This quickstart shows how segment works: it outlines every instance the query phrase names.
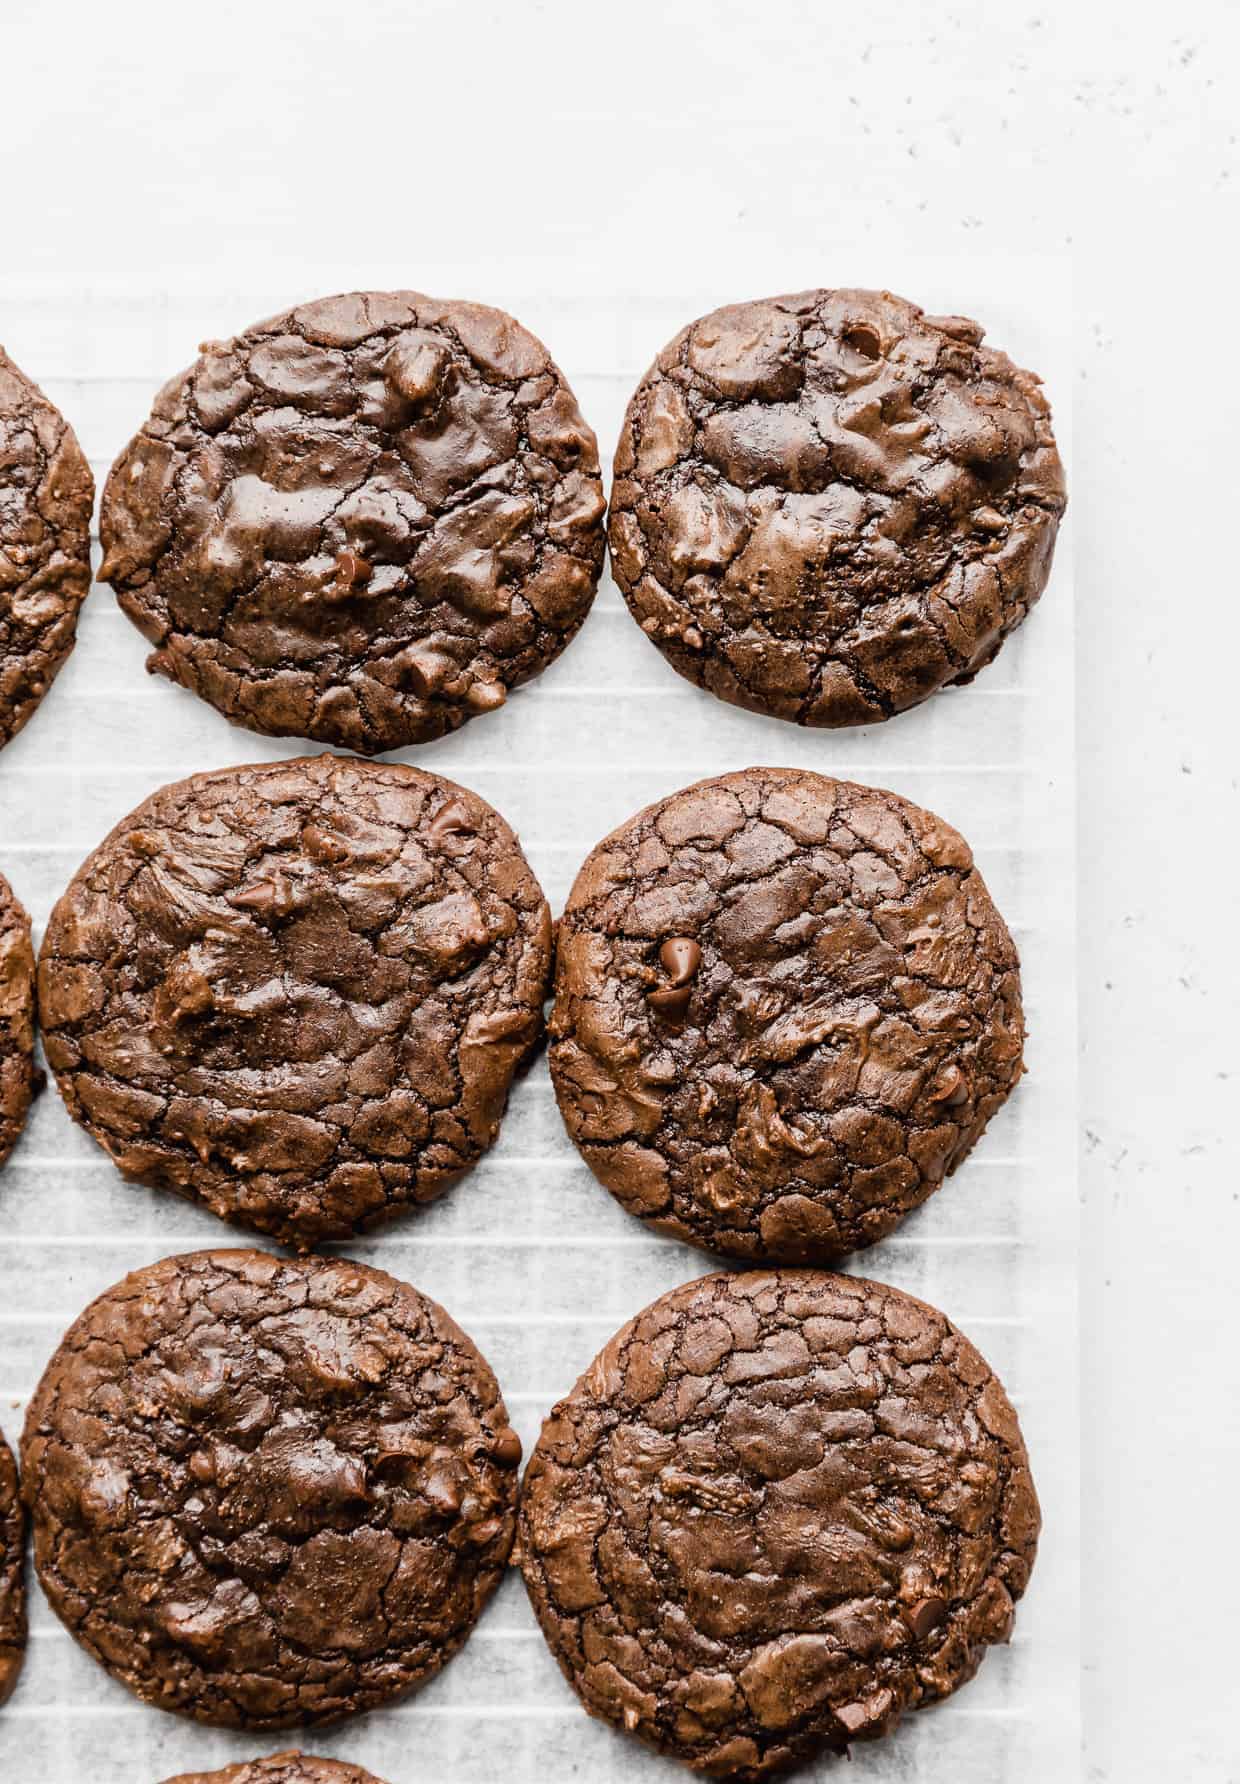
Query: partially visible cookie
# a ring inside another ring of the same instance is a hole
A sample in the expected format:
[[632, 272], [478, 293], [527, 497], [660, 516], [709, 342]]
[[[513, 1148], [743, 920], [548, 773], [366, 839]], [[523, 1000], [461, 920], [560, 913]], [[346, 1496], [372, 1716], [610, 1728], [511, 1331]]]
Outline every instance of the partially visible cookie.
[[213, 1724], [259, 1729], [326, 1722], [385, 1703], [430, 1677], [460, 1648], [503, 1574], [514, 1532], [519, 1448], [493, 1374], [473, 1344], [438, 1305], [383, 1272], [343, 1259], [282, 1260], [250, 1250], [177, 1256], [136, 1272], [101, 1297], [75, 1322], [49, 1364], [28, 1411], [23, 1447], [23, 1488], [33, 1522], [36, 1571], [54, 1611], [93, 1658], [144, 1701]]
[[149, 421], [116, 462], [103, 495], [101, 579], [111, 582], [126, 613], [155, 646], [148, 667], [202, 696], [233, 722], [267, 734], [304, 736], [368, 755], [434, 739], [503, 704], [509, 691], [539, 673], [573, 638], [592, 602], [604, 552], [604, 506], [596, 442], [560, 370], [537, 339], [498, 309], [401, 292], [348, 294], [309, 303], [202, 350], [202, 358], [160, 393]]
[[0, 1166], [7, 1160], [22, 1131], [38, 1079], [34, 1065], [35, 1023], [35, 971], [29, 918], [4, 877], [0, 874]]
[[881, 722], [948, 684], [970, 680], [1026, 615], [1045, 587], [1065, 495], [1063, 473], [1040, 380], [982, 342], [984, 330], [964, 317], [933, 317], [887, 291], [816, 290], [723, 308], [687, 327], [662, 351], [630, 402], [616, 455], [610, 526], [612, 570], [634, 616], [678, 672], [733, 704], [814, 727]]
[[578, 874], [559, 926], [550, 1065], [563, 1120], [593, 1171], [629, 1211], [663, 1231], [734, 1257], [825, 1262], [884, 1237], [960, 1163], [1021, 1076], [1024, 1033], [1017, 953], [962, 837], [936, 816], [889, 792], [791, 769], [754, 768], [698, 783], [637, 814], [596, 847]]
[[306, 1249], [440, 1196], [495, 1140], [513, 1077], [538, 1040], [552, 948], [549, 910], [510, 826], [474, 792], [413, 768], [324, 756], [204, 774], [160, 790], [122, 822], [86, 862], [52, 914], [39, 959], [40, 1018], [48, 1057], [70, 1112], [134, 1180], [171, 1189], [228, 1219]]
[[93, 476], [72, 430], [56, 409], [0, 348], [0, 748], [27, 723], [74, 647], [79, 609], [90, 584], [90, 527], [94, 496]]
[[547, 1420], [523, 1480], [519, 1537], [525, 1581], [546, 1640], [587, 1710], [712, 1776], [757, 1780], [819, 1751], [886, 1734], [906, 1711], [947, 1696], [973, 1675], [989, 1645], [1006, 1641], [1035, 1556], [1041, 1514], [1013, 1407], [984, 1359], [939, 1311], [877, 1283], [804, 1270], [710, 1276], [667, 1293], [617, 1334]]
[[289, 1751], [262, 1759], [229, 1766], [209, 1772], [188, 1773], [166, 1780], [164, 1784], [383, 1784], [381, 1780], [362, 1768], [343, 1762], [306, 1755], [296, 1751]]
[[24, 1657], [27, 1640], [25, 1596], [25, 1515], [20, 1498], [17, 1472], [13, 1457], [2, 1434], [0, 1434], [0, 1705], [6, 1702], [14, 1690]]

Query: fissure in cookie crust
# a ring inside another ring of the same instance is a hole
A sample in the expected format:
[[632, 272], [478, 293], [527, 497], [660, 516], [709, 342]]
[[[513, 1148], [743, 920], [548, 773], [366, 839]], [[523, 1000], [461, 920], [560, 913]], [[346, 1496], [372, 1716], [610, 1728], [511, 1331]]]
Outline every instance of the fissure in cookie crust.
[[27, 1641], [25, 1590], [25, 1516], [19, 1494], [18, 1475], [12, 1454], [0, 1432], [0, 1706], [12, 1695], [23, 1663]]
[[91, 473], [73, 432], [58, 411], [0, 348], [0, 748], [29, 721], [74, 646], [79, 609], [90, 587], [90, 524], [95, 490]]
[[438, 1305], [383, 1272], [345, 1260], [280, 1260], [257, 1252], [221, 1251], [175, 1257], [134, 1273], [88, 1308], [66, 1335], [30, 1404], [23, 1446], [23, 1486], [34, 1529], [36, 1569], [53, 1609], [87, 1651], [142, 1700], [210, 1723], [259, 1729], [325, 1722], [384, 1703], [432, 1675], [461, 1646], [503, 1573], [513, 1536], [520, 1450], [493, 1375], [472, 1343]]
[[861, 1279], [795, 1270], [706, 1277], [664, 1295], [611, 1340], [546, 1423], [523, 1480], [519, 1537], [525, 1581], [545, 1635], [569, 1682], [590, 1711], [710, 1775], [756, 1780], [815, 1753], [888, 1732], [904, 1712], [948, 1695], [973, 1675], [988, 1645], [1006, 1640], [1035, 1555], [1041, 1517], [1016, 1416], [988, 1364], [939, 1312], [895, 1290]]
[[401, 292], [348, 294], [307, 304], [205, 349], [193, 368], [163, 389], [148, 423], [113, 466], [102, 505], [103, 568], [127, 613], [156, 647], [147, 666], [201, 695], [235, 723], [269, 734], [306, 736], [368, 755], [434, 739], [503, 703], [509, 690], [540, 672], [569, 643], [589, 609], [604, 558], [604, 506], [596, 443], [562, 375], [539, 342], [500, 310]]
[[226, 1218], [305, 1249], [439, 1196], [496, 1138], [512, 1078], [539, 1038], [551, 949], [551, 917], [509, 825], [472, 791], [411, 768], [325, 756], [211, 773], [165, 788], [123, 821], [83, 867], [52, 914], [39, 959], [39, 998], [46, 1051], [70, 1112], [132, 1179], [172, 1189]]
[[962, 837], [941, 820], [894, 794], [797, 770], [754, 768], [699, 783], [641, 812], [596, 847], [577, 877], [559, 926], [550, 1066], [565, 1125], [591, 1167], [627, 1210], [663, 1231], [735, 1257], [821, 1263], [876, 1241], [925, 1199], [964, 1158], [1020, 1077], [1024, 1034], [1017, 953]]
[[289, 1751], [263, 1759], [228, 1766], [215, 1771], [188, 1773], [166, 1780], [164, 1784], [383, 1784], [381, 1780], [362, 1768], [346, 1763]]
[[34, 1068], [35, 1020], [35, 971], [29, 918], [4, 877], [0, 874], [0, 1167], [7, 1160], [23, 1129], [36, 1085], [43, 1081]]
[[814, 727], [881, 722], [949, 683], [971, 680], [1037, 600], [1046, 582], [1066, 491], [1040, 380], [982, 342], [983, 329], [962, 317], [934, 317], [885, 291], [819, 290], [719, 309], [683, 330], [660, 355], [630, 402], [617, 451], [609, 528], [613, 572], [637, 621], [680, 673], [734, 704]]

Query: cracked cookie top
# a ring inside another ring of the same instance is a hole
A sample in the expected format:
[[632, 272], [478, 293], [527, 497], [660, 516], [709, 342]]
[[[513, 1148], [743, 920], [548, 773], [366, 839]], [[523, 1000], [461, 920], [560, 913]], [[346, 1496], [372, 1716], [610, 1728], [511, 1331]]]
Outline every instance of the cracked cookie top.
[[90, 529], [94, 495], [93, 478], [74, 433], [56, 409], [0, 348], [0, 748], [28, 722], [74, 647], [79, 609], [90, 585]]
[[4, 1437], [0, 1432], [0, 1706], [6, 1702], [14, 1690], [24, 1657], [27, 1640], [25, 1593], [25, 1514], [20, 1500], [16, 1465]]
[[0, 1166], [7, 1160], [23, 1129], [38, 1078], [34, 1065], [35, 1023], [35, 975], [29, 918], [4, 877], [0, 874]]
[[875, 1242], [929, 1195], [966, 1155], [1020, 1076], [1024, 1035], [1017, 953], [963, 839], [940, 819], [892, 793], [792, 769], [753, 768], [696, 784], [637, 814], [596, 847], [577, 877], [559, 926], [550, 1064], [559, 1104], [570, 1134], [595, 1173], [629, 1211], [663, 1231], [734, 1257], [820, 1263]]
[[551, 949], [549, 908], [510, 828], [485, 801], [463, 787], [408, 767], [325, 756], [215, 772], [162, 789], [124, 820], [83, 866], [52, 914], [39, 962], [40, 1013], [47, 1054], [70, 1112], [133, 1179], [170, 1188], [225, 1217], [303, 1249], [355, 1232], [406, 1206], [434, 1199], [494, 1142], [514, 1075], [539, 1038]]
[[343, 1762], [306, 1755], [296, 1751], [287, 1751], [270, 1757], [233, 1765], [209, 1772], [186, 1773], [165, 1781], [165, 1784], [383, 1784], [375, 1776], [362, 1768]]
[[509, 690], [540, 672], [567, 645], [589, 610], [603, 561], [603, 499], [596, 442], [566, 382], [540, 342], [499, 310], [402, 292], [342, 295], [303, 305], [223, 343], [207, 343], [197, 364], [162, 390], [149, 421], [113, 466], [102, 502], [103, 579], [113, 584], [124, 610], [156, 648], [147, 666], [201, 695], [233, 722], [266, 734], [306, 736], [368, 755], [434, 739], [503, 703]]
[[815, 1752], [888, 1732], [905, 1711], [948, 1695], [973, 1674], [989, 1644], [1005, 1641], [1033, 1562], [1041, 1517], [1014, 1409], [984, 1359], [941, 1313], [893, 1289], [857, 1278], [790, 1270], [704, 1277], [664, 1295], [616, 1335], [547, 1420], [523, 1480], [519, 1541], [526, 1584], [545, 1635], [568, 1680], [591, 1712], [712, 1775], [756, 1780]]
[[634, 616], [679, 673], [736, 705], [815, 727], [879, 722], [983, 668], [1043, 591], [1065, 498], [1063, 473], [1039, 379], [982, 343], [983, 329], [963, 317], [932, 317], [888, 292], [820, 290], [723, 308], [685, 328], [660, 355], [630, 402], [616, 455], [610, 526], [612, 570]]
[[330, 1721], [387, 1702], [437, 1671], [461, 1646], [503, 1573], [514, 1533], [519, 1449], [493, 1374], [472, 1343], [438, 1305], [381, 1271], [346, 1260], [286, 1260], [247, 1250], [176, 1256], [136, 1272], [95, 1301], [70, 1329], [44, 1374], [28, 1413], [23, 1448], [24, 1493], [33, 1522], [36, 1570], [53, 1609], [89, 1654], [144, 1701], [213, 1724], [260, 1729]]

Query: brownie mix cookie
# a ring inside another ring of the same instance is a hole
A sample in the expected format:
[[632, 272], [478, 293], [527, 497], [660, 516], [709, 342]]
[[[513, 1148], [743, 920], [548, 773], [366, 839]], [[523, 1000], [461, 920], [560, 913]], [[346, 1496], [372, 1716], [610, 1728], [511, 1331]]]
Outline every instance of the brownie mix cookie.
[[87, 861], [52, 914], [39, 960], [40, 1010], [47, 1054], [70, 1112], [132, 1178], [201, 1202], [223, 1217], [303, 1248], [354, 1232], [408, 1205], [430, 1201], [479, 1158], [496, 1137], [512, 1079], [539, 1037], [552, 943], [548, 906], [509, 826], [473, 792], [411, 768], [323, 756], [204, 774], [159, 791], [121, 823]]
[[94, 495], [93, 479], [74, 433], [56, 409], [0, 348], [0, 748], [27, 723], [74, 647], [79, 609], [90, 584], [90, 526]]
[[289, 1751], [263, 1759], [228, 1766], [214, 1771], [189, 1773], [167, 1780], [165, 1784], [383, 1784], [375, 1776], [362, 1768], [347, 1763], [305, 1755], [296, 1751]]
[[23, 1661], [27, 1640], [25, 1594], [25, 1514], [20, 1500], [17, 1471], [12, 1454], [0, 1432], [0, 1706], [12, 1696]]
[[0, 874], [0, 1166], [7, 1160], [23, 1129], [35, 1088], [43, 1081], [34, 1068], [35, 1017], [35, 971], [29, 918], [6, 880]]
[[36, 1569], [52, 1607], [85, 1650], [144, 1701], [206, 1722], [258, 1730], [325, 1722], [384, 1703], [435, 1673], [461, 1646], [503, 1573], [513, 1538], [520, 1449], [491, 1370], [467, 1337], [437, 1304], [384, 1273], [346, 1260], [282, 1260], [252, 1251], [216, 1251], [171, 1258], [128, 1276], [76, 1320], [49, 1365], [28, 1412], [23, 1449], [24, 1493], [33, 1521]]
[[885, 291], [821, 290], [720, 309], [683, 330], [659, 356], [629, 405], [615, 463], [610, 532], [613, 571], [636, 619], [680, 674], [736, 705], [813, 726], [872, 724], [912, 706], [946, 684], [971, 680], [1037, 600], [1046, 582], [1066, 491], [1047, 404], [1038, 379], [982, 343], [983, 329], [962, 317], [934, 317]]
[[560, 924], [550, 1062], [559, 1104], [570, 1134], [595, 1173], [628, 1210], [663, 1231], [734, 1257], [821, 1262], [875, 1242], [929, 1195], [967, 1154], [1022, 1072], [1023, 1025], [1017, 953], [962, 838], [940, 819], [893, 794], [796, 770], [755, 768], [697, 784], [641, 812], [596, 847], [577, 877]]
[[368, 754], [434, 739], [503, 703], [509, 690], [539, 673], [567, 645], [589, 610], [602, 564], [604, 505], [596, 444], [561, 373], [536, 338], [498, 310], [406, 293], [344, 295], [310, 303], [202, 350], [202, 358], [161, 392], [150, 419], [114, 466], [102, 501], [103, 579], [112, 583], [127, 614], [156, 647], [147, 667], [200, 694], [233, 722], [267, 734], [306, 736]]
[[975, 1673], [988, 1645], [1006, 1641], [1033, 1562], [1041, 1518], [1013, 1407], [983, 1358], [942, 1314], [898, 1291], [860, 1279], [791, 1270], [705, 1277], [666, 1294], [615, 1336], [547, 1421], [524, 1478], [519, 1539], [527, 1588], [550, 1648], [586, 1709], [713, 1776], [756, 1780], [809, 1755], [889, 1732], [904, 1712], [948, 1695]]

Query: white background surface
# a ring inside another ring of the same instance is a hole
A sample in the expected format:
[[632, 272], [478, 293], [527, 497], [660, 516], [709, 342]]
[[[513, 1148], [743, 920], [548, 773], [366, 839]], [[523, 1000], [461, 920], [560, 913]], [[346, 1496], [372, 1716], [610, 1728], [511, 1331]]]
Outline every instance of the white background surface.
[[[1073, 496], [1077, 549], [1083, 1287], [1084, 1777], [1121, 1784], [1223, 1784], [1240, 1776], [1233, 1679], [1238, 1562], [1230, 1524], [1240, 1440], [1234, 1277], [1240, 1226], [1232, 1135], [1237, 1079], [1235, 688], [1240, 637], [1233, 564], [1237, 131], [1236, 8], [1185, 0], [1168, 13], [1118, 4], [906, 6], [880, 0], [852, 9], [805, 3], [534, 4], [294, 6], [37, 6], [18, 0], [3, 17], [4, 295], [170, 289], [192, 296], [229, 289], [305, 294], [307, 262], [340, 269], [323, 287], [401, 278], [446, 292], [579, 292], [585, 269], [614, 267], [614, 291], [651, 289], [643, 267], [657, 264], [663, 291], [749, 292], [758, 265], [768, 288], [901, 279], [920, 297], [917, 265], [1067, 249], [1075, 257], [1079, 378]], [[6, 322], [7, 345], [41, 371]]]

